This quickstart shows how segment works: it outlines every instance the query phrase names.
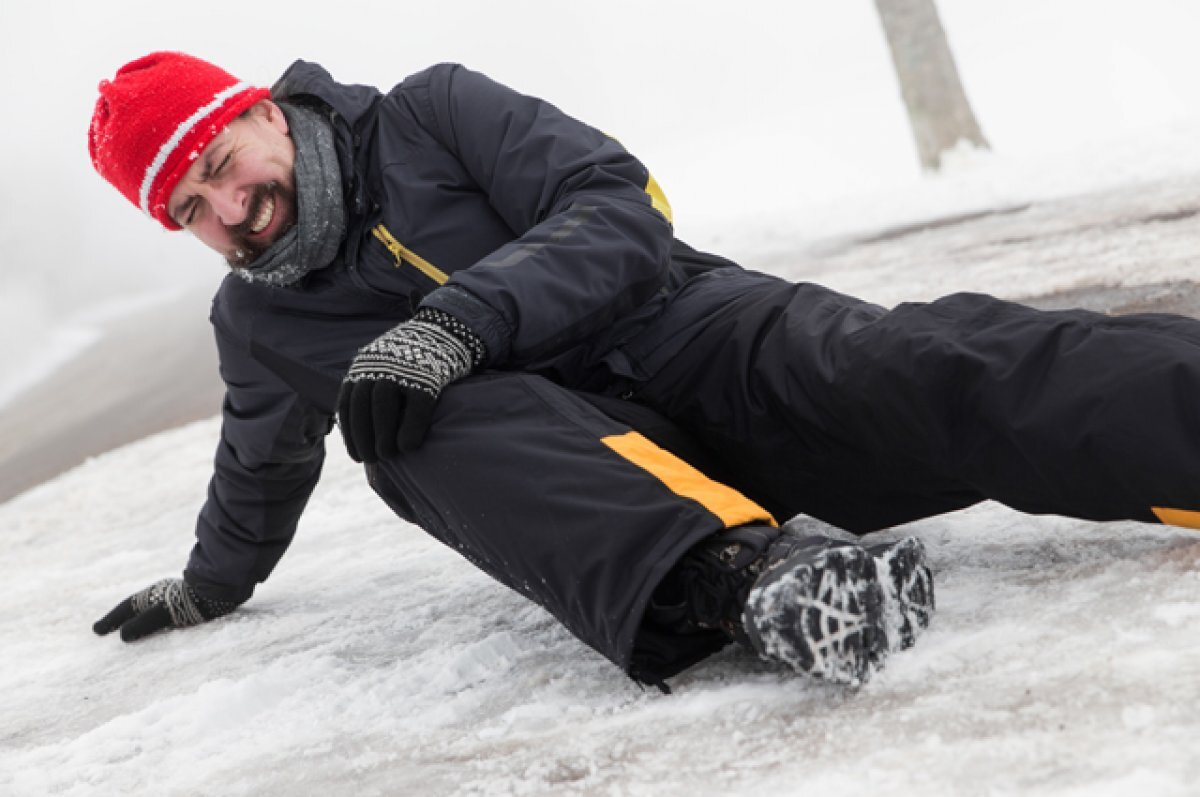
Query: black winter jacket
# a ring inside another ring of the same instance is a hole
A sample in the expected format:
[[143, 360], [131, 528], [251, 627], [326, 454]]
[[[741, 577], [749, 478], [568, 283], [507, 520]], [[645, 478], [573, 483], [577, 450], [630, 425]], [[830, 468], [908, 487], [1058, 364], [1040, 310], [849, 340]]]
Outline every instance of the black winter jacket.
[[227, 391], [215, 467], [185, 577], [215, 598], [245, 601], [286, 551], [320, 471], [340, 383], [357, 349], [408, 317], [421, 305], [442, 309], [468, 324], [487, 345], [486, 368], [538, 372], [568, 387], [615, 393], [632, 365], [620, 347], [659, 314], [662, 305], [692, 275], [732, 263], [691, 250], [673, 239], [669, 206], [645, 167], [614, 140], [540, 100], [519, 94], [459, 65], [437, 65], [406, 79], [385, 95], [372, 87], [338, 84], [320, 66], [298, 60], [272, 89], [274, 98], [332, 110], [349, 220], [345, 242], [333, 264], [288, 287], [272, 288], [228, 276], [215, 297], [211, 316]]

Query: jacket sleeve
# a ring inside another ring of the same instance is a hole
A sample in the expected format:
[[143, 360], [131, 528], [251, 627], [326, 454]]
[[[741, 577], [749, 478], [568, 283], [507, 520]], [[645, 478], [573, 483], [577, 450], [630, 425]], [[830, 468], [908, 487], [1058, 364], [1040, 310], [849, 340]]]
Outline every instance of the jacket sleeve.
[[614, 319], [649, 299], [666, 280], [673, 234], [666, 203], [646, 168], [614, 139], [574, 119], [544, 101], [519, 94], [481, 75], [456, 65], [439, 65], [423, 74], [428, 83], [417, 92], [414, 107], [419, 121], [455, 156], [518, 238], [468, 268], [454, 273], [448, 283], [425, 298], [424, 304], [453, 314], [473, 329], [487, 345], [489, 367], [516, 367], [559, 353], [607, 327]]
[[223, 423], [207, 499], [198, 518], [195, 543], [184, 575], [186, 580], [213, 598], [242, 602], [250, 597], [256, 584], [265, 580], [291, 543], [301, 514], [319, 477], [324, 457], [324, 438], [330, 427], [330, 416], [314, 408], [271, 372], [253, 359], [246, 347], [218, 327], [216, 334], [223, 378], [227, 388], [223, 409]]

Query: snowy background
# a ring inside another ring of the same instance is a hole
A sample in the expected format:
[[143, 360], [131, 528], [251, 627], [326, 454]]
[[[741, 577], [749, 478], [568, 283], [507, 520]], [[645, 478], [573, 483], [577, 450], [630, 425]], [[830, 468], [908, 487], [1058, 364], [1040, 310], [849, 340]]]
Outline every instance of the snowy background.
[[[938, 572], [940, 612], [923, 640], [857, 693], [804, 683], [733, 649], [678, 678], [671, 698], [641, 691], [538, 610], [500, 588], [379, 506], [332, 436], [330, 463], [292, 550], [252, 603], [225, 621], [127, 646], [91, 635], [90, 623], [128, 593], [181, 568], [207, 478], [218, 425], [209, 419], [115, 450], [0, 506], [0, 794], [729, 794], [1200, 794], [1200, 538], [1173, 529], [1026, 517], [992, 505], [916, 524]], [[780, 2], [453, 3], [440, 6], [353, 2], [280, 5], [210, 2], [180, 18], [175, 6], [139, 0], [116, 3], [0, 4], [0, 67], [6, 120], [0, 132], [0, 414], [13, 414], [39, 382], [72, 373], [117, 325], [155, 307], [212, 292], [223, 267], [185, 235], [161, 233], [92, 173], [84, 144], [97, 82], [129, 59], [154, 49], [188, 50], [266, 85], [296, 56], [322, 62], [341, 80], [387, 86], [433, 61], [460, 60], [524, 91], [543, 95], [619, 138], [651, 167], [673, 203], [680, 237], [766, 270], [831, 285], [886, 304], [967, 288], [1023, 298], [1086, 285], [1159, 285], [1194, 278], [1200, 162], [1200, 8], [1191, 0], [938, 0], [967, 91], [994, 152], [960, 154], [941, 177], [921, 177], [873, 5], [867, 0]], [[60, 403], [85, 420], [99, 397], [64, 390]], [[1000, 210], [959, 224], [907, 232], [913, 222]], [[204, 325], [202, 307], [176, 323]]]

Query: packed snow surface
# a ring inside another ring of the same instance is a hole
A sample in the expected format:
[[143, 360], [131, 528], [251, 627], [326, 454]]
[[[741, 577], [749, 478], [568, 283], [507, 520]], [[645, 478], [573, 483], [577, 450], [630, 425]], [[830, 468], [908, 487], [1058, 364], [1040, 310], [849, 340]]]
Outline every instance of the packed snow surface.
[[991, 504], [888, 532], [919, 534], [930, 550], [940, 608], [929, 631], [857, 691], [812, 683], [733, 648], [675, 679], [672, 696], [641, 690], [542, 611], [494, 583], [417, 529], [399, 522], [371, 494], [358, 469], [336, 448], [295, 542], [276, 574], [247, 606], [222, 621], [154, 637], [132, 646], [91, 635], [89, 623], [180, 561], [209, 464], [216, 420], [174, 430], [99, 458], [0, 507], [5, 537], [0, 685], [0, 793], [17, 795], [170, 794], [186, 795], [667, 794], [1054, 794], [1058, 795], [1193, 794], [1200, 775], [1200, 634], [1200, 539], [1187, 532], [1129, 523], [1096, 524], [1020, 515]]

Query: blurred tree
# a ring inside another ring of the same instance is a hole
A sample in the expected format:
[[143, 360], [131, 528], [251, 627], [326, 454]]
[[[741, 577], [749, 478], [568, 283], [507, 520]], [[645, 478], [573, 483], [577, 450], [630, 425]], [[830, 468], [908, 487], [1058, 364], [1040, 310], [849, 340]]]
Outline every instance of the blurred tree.
[[978, 148], [989, 148], [962, 86], [955, 62], [933, 0], [874, 0], [887, 40], [923, 168], [931, 171], [939, 168], [943, 154], [963, 140]]

